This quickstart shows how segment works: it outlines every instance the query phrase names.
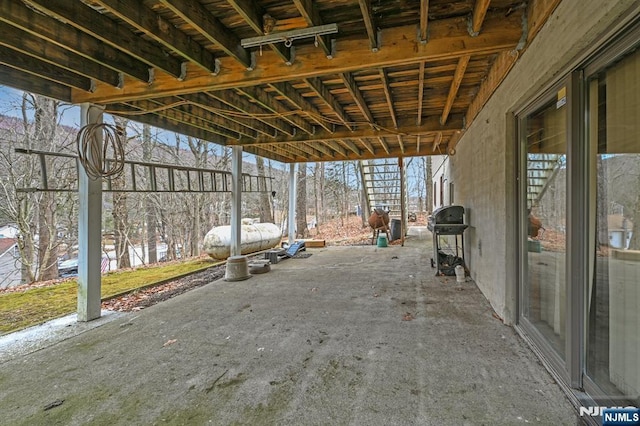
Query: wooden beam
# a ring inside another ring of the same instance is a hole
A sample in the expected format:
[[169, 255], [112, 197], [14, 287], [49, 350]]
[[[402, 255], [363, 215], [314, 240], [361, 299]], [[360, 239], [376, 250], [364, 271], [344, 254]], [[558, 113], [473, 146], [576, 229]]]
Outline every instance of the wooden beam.
[[288, 135], [294, 135], [295, 132], [290, 124], [279, 118], [264, 118], [266, 111], [252, 102], [251, 104], [246, 97], [241, 96], [233, 90], [226, 90], [224, 91], [209, 92], [208, 95], [230, 107], [246, 114], [248, 118], [259, 121], [273, 128], [271, 137], [276, 137], [278, 132], [281, 132]]
[[417, 117], [416, 124], [421, 126], [422, 120], [423, 101], [424, 93], [424, 81], [425, 63], [421, 62], [419, 66], [418, 85], [418, 98], [417, 113]]
[[348, 139], [344, 139], [339, 141], [341, 142], [341, 143], [357, 155], [358, 157], [361, 156], [363, 151], [358, 147], [355, 144], [355, 143]]
[[484, 20], [491, 0], [476, 0], [472, 16], [471, 17], [469, 25], [469, 32], [471, 36], [475, 37], [479, 35]]
[[298, 162], [297, 158], [284, 150], [278, 149], [277, 151], [272, 149], [274, 147], [260, 147], [254, 146], [252, 147], [247, 147], [246, 151], [254, 155], [259, 156], [265, 158], [270, 158], [283, 163]]
[[356, 139], [372, 154], [375, 155], [376, 153], [376, 151], [372, 144], [366, 139], [364, 138], [358, 138], [360, 139]]
[[396, 115], [389, 85], [388, 78], [387, 74], [385, 70], [381, 68], [379, 71], [382, 83], [383, 90], [385, 95], [388, 107], [390, 111], [390, 114], [396, 128], [398, 127]]
[[137, 0], [93, 0], [99, 5], [141, 32], [160, 43], [165, 47], [200, 66], [205, 70], [213, 74], [218, 74], [217, 63], [214, 55], [181, 31], [175, 26], [157, 14], [143, 3]]
[[61, 20], [83, 32], [115, 48], [123, 51], [140, 61], [157, 68], [178, 79], [183, 79], [185, 71], [180, 60], [172, 56], [166, 55], [165, 51], [155, 44], [151, 43], [140, 37], [132, 31], [112, 20], [81, 2], [40, 0], [29, 0], [29, 3], [43, 13]]
[[29, 56], [36, 58], [51, 65], [86, 77], [92, 79], [98, 80], [116, 87], [122, 82], [118, 72], [66, 50], [59, 46], [37, 37], [29, 33], [0, 21], [0, 33], [3, 34], [0, 40], [0, 44]]
[[[311, 0], [293, 0], [294, 4], [302, 16], [310, 27], [323, 25], [323, 22], [317, 9], [313, 1]], [[326, 36], [321, 36], [317, 38], [318, 46], [323, 51], [327, 58], [331, 59], [333, 56], [330, 39]]]
[[486, 77], [482, 82], [476, 95], [470, 104], [467, 110], [465, 122], [467, 128], [472, 122], [494, 92], [504, 79], [515, 63], [518, 57], [517, 52], [502, 52], [497, 56]]
[[121, 116], [133, 121], [154, 126], [162, 129], [192, 137], [201, 139], [221, 145], [225, 144], [223, 139], [217, 134], [198, 127], [191, 126], [187, 126], [176, 120], [166, 117], [158, 115], [135, 115], [123, 114], [136, 110], [132, 107], [126, 110], [126, 106], [120, 105], [107, 105], [106, 112], [115, 115]]
[[329, 60], [313, 46], [301, 46], [297, 50], [295, 67], [289, 67], [279, 61], [273, 52], [264, 52], [259, 71], [248, 72], [233, 60], [221, 58], [223, 72], [214, 77], [198, 68], [188, 68], [189, 79], [177, 84], [174, 79], [169, 79], [158, 72], [153, 86], [126, 80], [124, 88], [120, 91], [99, 84], [94, 94], [73, 93], [75, 102], [89, 102], [106, 103], [131, 99], [155, 97], [250, 86], [344, 73], [361, 69], [416, 64], [421, 62], [446, 60], [472, 54], [485, 55], [513, 49], [517, 44], [522, 33], [521, 10], [507, 16], [491, 17], [485, 21], [482, 37], [471, 37], [467, 32], [465, 19], [457, 18], [439, 20], [431, 23], [429, 44], [415, 44], [416, 26], [399, 27], [382, 30], [382, 36], [393, 47], [377, 53], [370, 52], [367, 39], [342, 39], [339, 44], [342, 53]]
[[[26, 7], [21, 0], [0, 0], [0, 20], [29, 33], [37, 38], [56, 45], [86, 59], [86, 68], [92, 68], [91, 62], [96, 62], [117, 71], [121, 71], [135, 79], [131, 83], [139, 83], [148, 89], [151, 76], [148, 65], [78, 30], [50, 17], [37, 13]], [[101, 86], [106, 90], [113, 89], [116, 94], [119, 90], [109, 81], [107, 86]], [[79, 66], [75, 72], [80, 72], [83, 68]], [[175, 77], [166, 75], [171, 80], [175, 81]], [[86, 92], [80, 91], [81, 95]]]
[[[258, 3], [254, 1], [244, 0], [228, 0], [228, 2], [236, 11], [254, 30], [259, 35], [264, 35], [264, 20], [263, 18], [266, 12], [262, 9]], [[274, 52], [284, 60], [287, 65], [291, 65], [293, 61], [293, 53], [291, 49], [286, 47], [283, 43], [274, 43], [269, 45]]]
[[33, 75], [39, 76], [64, 85], [81, 89], [87, 91], [92, 90], [92, 83], [91, 79], [73, 72], [21, 53], [7, 47], [0, 45], [0, 63], [3, 63], [13, 68], [21, 70]]
[[325, 143], [335, 151], [339, 153], [343, 158], [347, 156], [347, 152], [345, 148], [337, 143], [336, 141], [332, 140], [330, 141], [326, 141]]
[[333, 151], [327, 146], [320, 142], [311, 142], [307, 143], [307, 145], [315, 149], [332, 158], [335, 158], [335, 152]]
[[329, 132], [333, 132], [333, 126], [321, 118], [322, 116], [315, 106], [305, 99], [288, 83], [275, 83], [270, 85], [274, 90], [294, 105], [301, 111], [305, 113], [309, 113], [307, 117]]
[[401, 153], [404, 155], [406, 151], [405, 148], [404, 141], [403, 143], [402, 137], [401, 135], [397, 135], [397, 138]]
[[435, 137], [434, 139], [432, 151], [435, 152], [438, 148], [442, 140], [443, 135], [442, 132], [438, 132]]
[[372, 52], [377, 52], [379, 49], [377, 38], [377, 29], [374, 22], [373, 14], [371, 5], [369, 0], [359, 0], [360, 7], [367, 34], [369, 40], [370, 48]]
[[261, 138], [251, 141], [229, 141], [226, 143], [230, 145], [237, 144], [253, 144], [270, 143], [275, 144], [301, 142], [324, 142], [336, 139], [351, 139], [389, 137], [394, 137], [399, 134], [409, 136], [428, 135], [443, 131], [447, 132], [451, 132], [462, 128], [462, 115], [451, 116], [451, 118], [446, 125], [441, 125], [437, 117], [429, 117], [422, 126], [417, 126], [401, 121], [398, 129], [383, 126], [374, 128], [366, 127], [352, 131], [346, 130], [338, 131], [331, 133], [319, 130], [313, 134], [298, 134], [287, 137], [281, 136], [273, 139]]
[[449, 92], [447, 98], [443, 112], [440, 120], [442, 124], [445, 124], [447, 120], [454, 101], [457, 95], [458, 90], [465, 73], [470, 58], [471, 57], [467, 55], [460, 58], [457, 65]]
[[423, 44], [427, 43], [428, 35], [428, 18], [429, 0], [420, 0], [420, 18], [419, 41]]
[[15, 88], [21, 90], [39, 94], [57, 99], [66, 102], [71, 102], [71, 90], [68, 86], [58, 83], [53, 82], [47, 79], [36, 76], [26, 74], [13, 68], [0, 64], [0, 84]]
[[342, 106], [335, 98], [318, 77], [304, 79], [305, 82], [331, 110], [347, 128], [352, 129], [351, 120], [344, 110]]
[[199, 2], [187, 2], [179, 0], [159, 0], [162, 4], [189, 24], [208, 40], [221, 48], [226, 53], [237, 61], [246, 69], [252, 69], [253, 65], [251, 61], [250, 53], [240, 45], [240, 40], [233, 32], [228, 29]]
[[456, 151], [456, 148], [457, 144], [463, 135], [465, 131], [456, 131], [451, 137], [447, 145], [446, 152], [449, 155], [455, 155]]
[[536, 0], [528, 2], [527, 7], [527, 20], [528, 24], [527, 43], [530, 43], [539, 31], [561, 1], [562, 0]]
[[353, 98], [356, 104], [362, 113], [366, 120], [370, 123], [374, 123], [375, 121], [372, 114], [369, 109], [365, 100], [355, 81], [354, 77], [349, 73], [341, 73], [340, 76], [345, 86]]
[[[487, 76], [482, 82], [477, 94], [470, 104], [465, 117], [466, 127], [467, 129], [484, 106], [491, 96], [506, 77], [515, 64], [520, 54], [528, 47], [525, 45], [523, 51], [505, 51], [498, 54]], [[560, 2], [560, 0], [538, 0], [528, 3], [527, 14], [528, 29], [527, 36], [527, 43], [532, 40]]]
[[378, 137], [378, 140], [379, 142], [382, 146], [387, 155], [391, 154], [390, 153], [390, 149], [388, 145], [384, 139], [384, 137]]
[[[274, 129], [257, 120], [251, 119], [243, 119], [235, 114], [230, 114], [233, 112], [239, 112], [239, 110], [233, 111], [224, 103], [204, 93], [198, 93], [181, 96], [179, 98], [187, 101], [222, 117], [226, 120], [253, 130], [266, 136], [271, 137], [274, 135]], [[238, 131], [242, 134], [247, 134], [244, 132]], [[230, 112], [227, 114], [224, 112]]]
[[247, 87], [239, 89], [240, 91], [259, 104], [263, 108], [276, 114], [282, 119], [297, 127], [305, 132], [309, 134], [313, 134], [314, 130], [312, 126], [298, 115], [294, 115], [290, 114], [291, 111], [283, 106], [277, 101], [273, 99], [263, 90], [257, 87]]
[[[205, 114], [200, 110], [195, 110], [193, 105], [178, 105], [172, 106], [169, 100], [141, 100], [127, 103], [127, 105], [116, 106], [112, 106], [112, 110], [117, 111], [119, 115], [126, 116], [131, 116], [133, 120], [136, 116], [144, 115], [162, 117], [177, 123], [182, 123], [186, 125], [208, 131], [213, 134], [219, 135], [216, 139], [225, 138], [232, 140], [241, 138], [238, 133], [230, 131], [218, 125], [211, 121], [211, 114]], [[150, 112], [146, 114], [140, 114], [144, 112]], [[153, 122], [153, 117], [149, 119]], [[127, 108], [128, 105], [133, 108]]]

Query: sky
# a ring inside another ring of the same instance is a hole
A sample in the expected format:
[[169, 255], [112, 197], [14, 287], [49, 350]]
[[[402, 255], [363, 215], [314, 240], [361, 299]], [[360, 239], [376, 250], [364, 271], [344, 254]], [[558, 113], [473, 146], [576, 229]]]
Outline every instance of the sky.
[[[0, 114], [15, 117], [21, 117], [21, 106], [23, 91], [18, 90], [5, 86], [0, 85]], [[78, 128], [80, 127], [80, 107], [76, 105], [66, 104], [60, 108], [61, 118], [61, 124], [66, 126]], [[31, 116], [28, 118], [32, 119], [34, 117]]]

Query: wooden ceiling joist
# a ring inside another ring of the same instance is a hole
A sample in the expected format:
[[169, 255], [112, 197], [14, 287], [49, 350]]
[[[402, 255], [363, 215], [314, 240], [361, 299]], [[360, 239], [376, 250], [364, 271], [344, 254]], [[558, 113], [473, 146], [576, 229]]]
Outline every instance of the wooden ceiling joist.
[[297, 114], [292, 114], [291, 111], [286, 108], [265, 93], [261, 88], [255, 87], [243, 88], [239, 90], [262, 107], [267, 110], [277, 114], [283, 120], [287, 121], [294, 126], [295, 126], [308, 134], [313, 134], [314, 132], [313, 126], [303, 119]]
[[245, 120], [230, 114], [223, 114], [222, 111], [228, 110], [223, 103], [204, 93], [191, 94], [176, 98], [186, 101], [224, 119], [219, 121], [225, 125], [229, 130], [233, 130], [240, 134], [252, 137], [256, 137], [258, 133], [269, 136], [273, 136], [273, 129], [266, 126], [262, 123], [254, 120]]
[[377, 31], [373, 15], [372, 7], [369, 0], [359, 0], [359, 3], [369, 42], [371, 51], [374, 52], [378, 52], [379, 48], [378, 44]]
[[[27, 32], [11, 26], [3, 22], [0, 22], [0, 33], [4, 34], [0, 40], [0, 44], [29, 56], [36, 58], [53, 66], [64, 69], [77, 74], [106, 83], [115, 87], [121, 84], [121, 77], [118, 72], [92, 61], [88, 61], [83, 57], [72, 52], [67, 51], [59, 46], [37, 37]], [[35, 75], [37, 70], [33, 69]]]
[[357, 106], [363, 115], [367, 122], [372, 123], [375, 121], [362, 94], [355, 81], [354, 77], [349, 73], [340, 73], [343, 83], [354, 100]]
[[385, 140], [384, 141], [384, 137], [378, 137], [378, 140], [381, 145], [388, 156], [390, 153], [390, 151], [389, 146]]
[[381, 30], [384, 38], [396, 47], [373, 54], [368, 47], [368, 40], [356, 39], [342, 40], [339, 44], [340, 50], [348, 53], [328, 59], [314, 47], [302, 47], [297, 50], [298, 61], [293, 69], [274, 58], [272, 52], [264, 52], [264, 56], [261, 60], [260, 72], [248, 72], [237, 64], [222, 58], [222, 72], [216, 76], [204, 74], [198, 69], [188, 68], [188, 78], [178, 84], [160, 73], [156, 77], [155, 84], [151, 86], [126, 79], [122, 91], [101, 85], [91, 94], [73, 92], [75, 102], [114, 102], [137, 98], [176, 95], [201, 91], [244, 87], [344, 73], [361, 69], [368, 69], [450, 59], [472, 54], [485, 55], [512, 49], [517, 45], [522, 31], [522, 27], [519, 13], [513, 13], [506, 17], [486, 19], [482, 37], [471, 37], [467, 32], [465, 19], [459, 18], [445, 19], [431, 23], [429, 43], [415, 45], [415, 27], [411, 26]]
[[445, 124], [447, 120], [455, 99], [458, 93], [459, 88], [465, 73], [468, 64], [471, 57], [467, 55], [460, 58], [458, 62], [447, 98], [445, 104], [443, 112], [441, 116], [440, 123]]
[[429, 4], [429, 0], [420, 0], [420, 13], [419, 36], [419, 41], [423, 44], [427, 43], [428, 37], [428, 18]]
[[348, 139], [347, 139], [340, 140], [345, 147], [349, 149], [353, 152], [359, 157], [362, 156], [362, 150], [352, 141]]
[[81, 2], [40, 0], [28, 0], [30, 4], [46, 15], [50, 16], [68, 23], [84, 33], [89, 35], [117, 49], [126, 46], [127, 53], [140, 61], [165, 72], [169, 75], [179, 79], [184, 79], [185, 69], [179, 59], [169, 55], [157, 45], [141, 38], [131, 31], [93, 9], [88, 7]]
[[[32, 0], [0, 0], [0, 83], [74, 103], [88, 102], [106, 106], [111, 113], [215, 143], [242, 146], [246, 151], [284, 162], [357, 160], [454, 153], [458, 139], [517, 61], [518, 53], [536, 33], [560, 0], [531, 0], [525, 9], [518, 0], [457, 0], [447, 3], [419, 0], [411, 2], [341, 0], [339, 11], [334, 0], [84, 0], [66, 1]], [[301, 39], [279, 40], [259, 48], [243, 49], [241, 39], [323, 26], [330, 21], [338, 26], [339, 32], [317, 38], [311, 32]]]
[[[43, 40], [56, 45], [83, 58], [87, 67], [91, 66], [90, 62], [95, 62], [125, 74], [133, 78], [132, 83], [138, 82], [148, 87], [152, 78], [152, 74], [148, 65], [121, 51], [81, 32], [75, 28], [70, 27], [55, 19], [32, 11], [19, 0], [0, 0], [0, 20], [31, 34], [39, 40]], [[112, 84], [102, 88], [111, 87], [120, 90]], [[79, 94], [86, 93], [79, 90]]]
[[329, 132], [333, 132], [333, 126], [329, 124], [324, 120], [321, 119], [322, 116], [315, 106], [311, 104], [306, 100], [288, 83], [275, 83], [269, 86], [273, 88], [273, 89], [303, 112], [314, 122]]
[[278, 118], [265, 118], [266, 111], [255, 104], [248, 101], [246, 97], [241, 96], [235, 92], [230, 90], [226, 90], [206, 93], [211, 97], [225, 104], [231, 109], [246, 114], [247, 118], [259, 121], [271, 128], [271, 130], [263, 128], [263, 133], [275, 137], [280, 132], [293, 136], [295, 132], [290, 124]]
[[443, 137], [443, 136], [442, 132], [438, 132], [435, 137], [434, 139], [432, 151], [434, 152], [438, 149]]
[[381, 68], [379, 71], [383, 89], [388, 106], [393, 123], [394, 121], [394, 125], [397, 129], [398, 125], [396, 115], [394, 107], [394, 103], [392, 97], [389, 83], [387, 74], [385, 70]]
[[[317, 8], [312, 0], [293, 0], [294, 4], [302, 16], [305, 20], [309, 27], [319, 26], [324, 25]], [[331, 42], [328, 36], [318, 36], [316, 42], [318, 43], [318, 47], [324, 52], [325, 56], [330, 59], [334, 56], [331, 48]]]
[[250, 52], [241, 46], [240, 39], [229, 30], [199, 2], [186, 2], [178, 0], [159, 0], [161, 4], [177, 15], [195, 29], [203, 36], [212, 43], [217, 45], [246, 69], [253, 69]]
[[376, 151], [372, 144], [365, 138], [361, 138], [357, 139], [371, 154], [375, 156], [376, 155]]
[[[229, 0], [228, 2], [245, 21], [248, 25], [249, 24], [258, 35], [263, 35], [265, 31], [264, 17], [266, 13], [257, 2], [245, 0]], [[273, 43], [268, 45], [280, 58], [284, 60], [287, 65], [291, 65], [294, 59], [294, 55], [291, 48], [287, 48], [283, 43]]]
[[490, 2], [490, 0], [476, 0], [474, 7], [473, 13], [470, 20], [469, 27], [469, 32], [471, 36], [478, 36], [482, 27], [483, 22], [485, 18]]
[[137, 0], [92, 0], [103, 8], [162, 45], [166, 48], [193, 62], [212, 74], [217, 74], [219, 70], [219, 62], [216, 61], [215, 56], [201, 45], [193, 42], [191, 38], [161, 17], [143, 3]]
[[[192, 105], [185, 104], [164, 109], [172, 102], [168, 100], [155, 100], [151, 101], [143, 100], [126, 103], [139, 111], [128, 113], [133, 120], [143, 112], [154, 111], [154, 114], [164, 117], [175, 122], [181, 123], [208, 131], [209, 132], [217, 135], [216, 140], [223, 138], [240, 140], [240, 134], [230, 130], [215, 123], [211, 120], [214, 116], [202, 112]], [[128, 116], [123, 110], [122, 115]]]
[[347, 128], [351, 129], [351, 120], [345, 112], [343, 108], [318, 77], [305, 79], [305, 82], [316, 94], [331, 110], [337, 117]]
[[416, 124], [421, 126], [422, 120], [423, 101], [424, 93], [424, 81], [425, 63], [421, 62], [419, 66], [418, 83], [418, 94], [417, 113], [417, 117]]
[[403, 139], [401, 135], [397, 135], [397, 139], [400, 150], [403, 155], [406, 153], [405, 145]]
[[279, 135], [275, 138], [258, 138], [252, 141], [237, 141], [229, 140], [226, 144], [233, 145], [239, 145], [269, 143], [277, 144], [299, 142], [307, 141], [312, 142], [324, 142], [332, 140], [345, 139], [375, 138], [380, 137], [394, 137], [399, 134], [413, 136], [431, 134], [441, 131], [453, 131], [462, 128], [462, 117], [457, 115], [450, 118], [446, 125], [440, 125], [438, 117], [431, 117], [425, 120], [422, 126], [411, 125], [401, 121], [398, 129], [393, 128], [390, 122], [390, 127], [381, 127], [375, 128], [365, 127], [352, 131], [346, 130], [342, 130], [331, 133], [318, 130], [313, 135], [298, 134], [291, 136], [287, 136]]
[[14, 88], [55, 98], [65, 102], [71, 102], [71, 87], [37, 76], [25, 73], [8, 66], [0, 64], [0, 81], [10, 81]]
[[0, 45], [0, 62], [13, 68], [19, 69], [28, 73], [32, 73], [37, 76], [43, 77], [55, 82], [87, 91], [91, 91], [93, 87], [91, 79], [76, 73], [51, 64], [34, 57], [22, 54], [10, 48]]

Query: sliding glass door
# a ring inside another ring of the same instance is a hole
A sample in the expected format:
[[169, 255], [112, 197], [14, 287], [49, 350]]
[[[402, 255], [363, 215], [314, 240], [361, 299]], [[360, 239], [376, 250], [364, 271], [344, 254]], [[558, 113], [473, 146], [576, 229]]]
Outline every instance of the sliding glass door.
[[522, 222], [522, 239], [525, 243], [522, 249], [522, 292], [521, 315], [552, 348], [560, 358], [564, 358], [566, 331], [566, 298], [567, 290], [566, 275], [567, 171], [566, 167], [567, 149], [567, 118], [566, 91], [564, 86], [560, 86], [523, 114], [520, 120], [521, 146], [523, 154], [522, 163]]
[[629, 401], [640, 407], [640, 53], [636, 50], [625, 54], [591, 73], [587, 81], [588, 137], [592, 154], [591, 171], [594, 183], [594, 216], [590, 247], [591, 259], [587, 298], [586, 374], [596, 384], [601, 395], [613, 401]]
[[566, 385], [585, 392], [578, 395], [589, 405], [614, 406], [640, 405], [640, 22], [580, 67], [568, 71], [567, 77], [545, 92], [517, 115], [519, 151], [519, 327], [535, 344]]

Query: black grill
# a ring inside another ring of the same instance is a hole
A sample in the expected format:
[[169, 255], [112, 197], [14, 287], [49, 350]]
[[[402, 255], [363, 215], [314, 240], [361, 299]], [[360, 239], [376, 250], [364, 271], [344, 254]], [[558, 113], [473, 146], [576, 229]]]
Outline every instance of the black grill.
[[[464, 207], [455, 205], [443, 207], [436, 209], [428, 219], [427, 227], [433, 234], [434, 256], [431, 261], [432, 267], [437, 267], [437, 271], [436, 275], [455, 275], [455, 266], [461, 265], [466, 268], [464, 260], [464, 230], [469, 226], [464, 221]], [[441, 236], [453, 236], [453, 247], [450, 243], [451, 238], [441, 238]]]

